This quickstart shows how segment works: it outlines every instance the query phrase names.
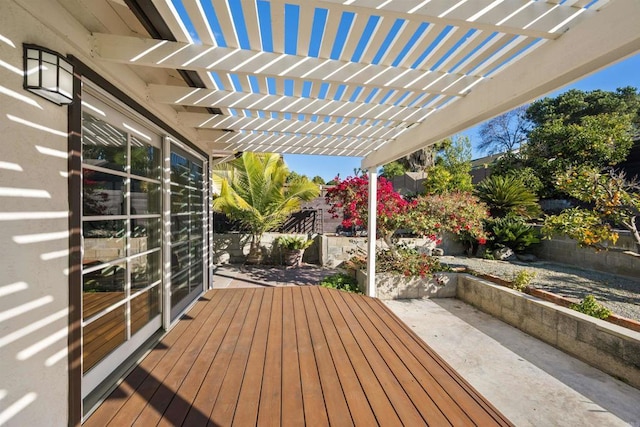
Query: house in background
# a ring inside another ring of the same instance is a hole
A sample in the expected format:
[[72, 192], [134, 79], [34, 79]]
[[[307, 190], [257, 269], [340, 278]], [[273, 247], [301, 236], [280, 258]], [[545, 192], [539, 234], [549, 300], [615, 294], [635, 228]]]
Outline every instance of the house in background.
[[476, 185], [477, 184], [491, 175], [492, 166], [505, 154], [503, 153], [496, 154], [487, 156], [472, 160], [471, 165], [472, 184]]
[[[362, 167], [375, 177], [377, 167], [511, 109], [640, 50], [640, 3], [626, 0], [560, 2], [556, 0], [493, 2], [460, 2], [453, 9], [448, 1], [383, 2], [330, 0], [281, 2], [164, 0], [3, 0], [0, 4], [0, 272], [0, 424], [21, 426], [78, 425], [95, 404], [200, 295], [211, 287], [210, 165], [239, 151], [337, 155], [362, 157]], [[285, 37], [285, 27], [294, 29], [296, 36]], [[375, 293], [372, 273], [368, 289]]]

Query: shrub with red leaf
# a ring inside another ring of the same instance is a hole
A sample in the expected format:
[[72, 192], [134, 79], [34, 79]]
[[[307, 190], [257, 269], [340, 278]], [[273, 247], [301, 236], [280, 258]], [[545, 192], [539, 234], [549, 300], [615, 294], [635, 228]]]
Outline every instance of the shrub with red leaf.
[[[355, 226], [366, 227], [368, 223], [368, 190], [369, 180], [368, 175], [362, 175], [341, 180], [337, 177], [335, 186], [327, 190], [326, 201], [330, 206], [329, 212], [336, 218], [343, 214], [342, 227], [351, 228]], [[377, 184], [377, 237], [388, 240], [397, 229], [401, 227], [405, 212], [410, 204], [398, 193], [394, 191], [392, 183], [381, 176]]]

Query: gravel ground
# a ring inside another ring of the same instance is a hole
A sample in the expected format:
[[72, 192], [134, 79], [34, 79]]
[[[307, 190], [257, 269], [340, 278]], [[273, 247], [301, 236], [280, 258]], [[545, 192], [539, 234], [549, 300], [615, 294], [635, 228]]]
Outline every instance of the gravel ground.
[[506, 280], [511, 280], [520, 270], [527, 269], [535, 272], [536, 276], [532, 281], [531, 285], [537, 288], [552, 292], [562, 296], [580, 299], [589, 294], [593, 295], [596, 299], [615, 313], [621, 316], [640, 321], [640, 277], [636, 279], [605, 273], [581, 269], [572, 266], [544, 261], [528, 263], [516, 261], [498, 261], [479, 258], [469, 258], [462, 256], [443, 256], [440, 261], [453, 267], [463, 266], [480, 273], [496, 276]]

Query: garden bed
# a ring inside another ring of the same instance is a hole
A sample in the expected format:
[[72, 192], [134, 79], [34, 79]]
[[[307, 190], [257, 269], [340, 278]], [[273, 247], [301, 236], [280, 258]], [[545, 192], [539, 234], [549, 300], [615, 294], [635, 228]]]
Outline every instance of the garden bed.
[[622, 327], [599, 319], [594, 318], [551, 302], [498, 285], [483, 279], [466, 274], [460, 274], [457, 282], [456, 297], [531, 335], [556, 347], [640, 389], [640, 332]]
[[[437, 273], [436, 277], [427, 277], [423, 278], [418, 276], [406, 277], [392, 273], [376, 273], [376, 296], [381, 300], [398, 299], [423, 298], [444, 298], [455, 297], [458, 278], [458, 273]], [[367, 275], [366, 271], [360, 270], [357, 273], [357, 278], [360, 288], [363, 293], [366, 286]]]
[[496, 278], [491, 281], [501, 280], [508, 284], [521, 271], [526, 270], [537, 273], [530, 284], [531, 287], [552, 293], [558, 296], [574, 300], [581, 300], [587, 295], [592, 295], [601, 303], [618, 316], [640, 321], [640, 279], [621, 276], [613, 274], [579, 268], [574, 266], [547, 261], [529, 262], [488, 260], [480, 258], [471, 258], [463, 256], [445, 256], [440, 258], [442, 263], [460, 270], [472, 271], [477, 275], [485, 274]]

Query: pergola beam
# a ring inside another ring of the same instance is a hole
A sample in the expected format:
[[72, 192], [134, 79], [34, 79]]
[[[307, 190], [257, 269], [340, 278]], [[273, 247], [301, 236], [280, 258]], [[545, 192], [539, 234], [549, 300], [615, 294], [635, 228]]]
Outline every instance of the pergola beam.
[[494, 76], [492, 80], [481, 83], [463, 99], [448, 108], [437, 110], [424, 122], [406, 132], [399, 138], [368, 155], [362, 162], [363, 169], [379, 166], [435, 143], [440, 140], [519, 106], [610, 64], [640, 51], [640, 32], [637, 27], [640, 20], [640, 1], [616, 1], [601, 10], [589, 20], [577, 26], [557, 40], [548, 42], [527, 56], [526, 61], [519, 61]]
[[276, 119], [268, 118], [214, 115], [203, 113], [182, 112], [177, 114], [179, 123], [185, 126], [203, 129], [220, 129], [240, 131], [252, 131], [306, 133], [308, 132], [315, 135], [332, 136], [351, 136], [363, 138], [373, 138], [377, 135], [390, 131], [397, 127], [405, 127], [409, 125], [398, 122], [393, 122], [386, 126], [380, 125], [374, 126], [320, 121], [289, 119]]
[[357, 63], [346, 61], [316, 58], [220, 47], [107, 34], [95, 33], [93, 37], [95, 55], [105, 61], [158, 68], [179, 69], [198, 71], [210, 71], [279, 78], [283, 77], [320, 84], [324, 83], [357, 85], [369, 88], [381, 88], [405, 91], [426, 91], [456, 95], [463, 94], [465, 88], [477, 81], [482, 75], [471, 75], [369, 64]]
[[[257, 110], [266, 112], [313, 115], [322, 115], [334, 117], [380, 120], [389, 120], [415, 122], [430, 110], [429, 108], [406, 107], [375, 103], [355, 102], [315, 99], [274, 95], [266, 95], [208, 89], [201, 89], [173, 86], [149, 85], [149, 95], [156, 102], [167, 104], [189, 106], [227, 108], [246, 110]], [[422, 105], [431, 99], [425, 96], [417, 105]]]
[[372, 150], [381, 141], [372, 139], [340, 137], [330, 137], [319, 135], [302, 135], [278, 133], [264, 134], [260, 132], [230, 132], [222, 138], [212, 130], [201, 130], [197, 131], [200, 142], [206, 143], [211, 147], [223, 152], [253, 151], [258, 152], [275, 152], [289, 154], [302, 154], [333, 155], [357, 157], [362, 157]]

